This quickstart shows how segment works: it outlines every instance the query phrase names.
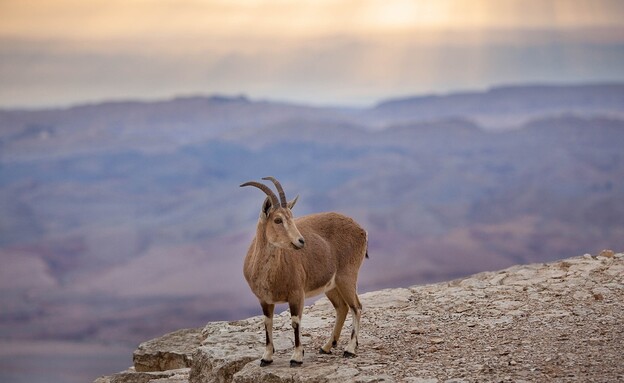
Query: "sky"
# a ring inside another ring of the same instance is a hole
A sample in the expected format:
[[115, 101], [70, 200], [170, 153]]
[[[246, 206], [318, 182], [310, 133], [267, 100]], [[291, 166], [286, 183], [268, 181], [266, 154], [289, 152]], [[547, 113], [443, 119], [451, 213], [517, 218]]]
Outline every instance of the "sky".
[[147, 100], [199, 94], [245, 95], [257, 99], [268, 99], [324, 105], [367, 106], [386, 98], [410, 95], [484, 89], [495, 85], [533, 83], [575, 83], [624, 81], [624, 1], [614, 0], [190, 0], [0, 0], [0, 108], [35, 108], [65, 106], [102, 100], [143, 99]]

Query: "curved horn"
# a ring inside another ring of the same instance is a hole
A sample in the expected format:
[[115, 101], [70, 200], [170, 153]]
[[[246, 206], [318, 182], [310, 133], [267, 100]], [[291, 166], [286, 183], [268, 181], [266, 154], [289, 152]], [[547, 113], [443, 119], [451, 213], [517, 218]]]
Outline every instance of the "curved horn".
[[257, 182], [252, 181], [241, 184], [240, 187], [251, 186], [253, 186], [258, 188], [264, 192], [271, 200], [273, 204], [273, 206], [278, 206], [279, 202], [277, 197], [273, 191], [267, 186], [258, 182]]
[[275, 186], [279, 194], [280, 199], [282, 208], [286, 208], [287, 206], [287, 201], [285, 193], [281, 185], [274, 177], [267, 177], [261, 178], [264, 180], [268, 180], [272, 182]]

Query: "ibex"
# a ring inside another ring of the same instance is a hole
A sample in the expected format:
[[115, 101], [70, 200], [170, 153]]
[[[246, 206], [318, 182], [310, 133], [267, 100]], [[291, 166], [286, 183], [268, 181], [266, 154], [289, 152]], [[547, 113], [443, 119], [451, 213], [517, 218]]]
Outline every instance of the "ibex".
[[291, 367], [300, 366], [303, 362], [304, 351], [300, 341], [301, 321], [305, 299], [324, 293], [336, 309], [336, 320], [331, 338], [319, 350], [321, 354], [331, 354], [331, 348], [336, 346], [347, 314], [350, 308], [353, 318], [353, 328], [349, 342], [344, 351], [343, 357], [354, 357], [356, 352], [362, 307], [357, 294], [357, 280], [360, 267], [367, 254], [367, 232], [352, 219], [337, 213], [321, 213], [295, 218], [291, 211], [299, 196], [288, 203], [282, 185], [274, 177], [264, 177], [275, 185], [279, 195], [279, 199], [269, 187], [259, 182], [247, 182], [239, 186], [254, 186], [263, 191], [267, 196], [262, 206], [255, 236], [249, 248], [244, 264], [244, 275], [251, 289], [259, 300], [264, 316], [266, 347], [260, 363], [263, 367], [272, 363], [274, 351], [272, 329], [274, 306], [278, 303], [288, 303], [294, 332], [295, 347], [290, 362]]

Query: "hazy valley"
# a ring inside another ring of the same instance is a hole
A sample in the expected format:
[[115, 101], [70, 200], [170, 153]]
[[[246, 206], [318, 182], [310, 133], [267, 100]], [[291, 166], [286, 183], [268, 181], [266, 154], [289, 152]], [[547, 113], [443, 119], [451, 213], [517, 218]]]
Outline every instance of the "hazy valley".
[[[388, 100], [370, 108], [312, 107], [236, 97], [189, 97], [157, 102], [115, 102], [51, 110], [0, 110], [0, 276], [0, 341], [4, 346], [20, 344], [108, 345], [113, 349], [133, 349], [137, 343], [178, 328], [199, 326], [210, 320], [244, 318], [260, 310], [242, 276], [241, 266], [264, 195], [237, 185], [272, 174], [281, 180], [290, 198], [301, 195], [295, 215], [334, 210], [353, 216], [369, 231], [371, 257], [361, 269], [360, 291], [445, 280], [520, 263], [541, 262], [607, 249], [622, 250], [624, 240], [624, 84], [564, 87], [506, 87], [480, 92]], [[7, 375], [21, 368], [19, 363], [7, 362], [9, 351], [3, 351], [0, 362]], [[23, 345], [23, 356], [33, 349]]]

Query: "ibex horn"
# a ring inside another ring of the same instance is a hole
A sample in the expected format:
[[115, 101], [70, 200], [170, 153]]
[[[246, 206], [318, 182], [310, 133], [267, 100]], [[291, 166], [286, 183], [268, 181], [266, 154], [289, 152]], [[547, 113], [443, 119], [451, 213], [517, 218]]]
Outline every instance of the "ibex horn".
[[241, 184], [240, 187], [251, 186], [257, 187], [261, 190], [270, 198], [273, 205], [274, 206], [278, 206], [279, 202], [277, 197], [273, 191], [267, 186], [258, 182], [257, 182], [252, 181]]
[[268, 180], [272, 182], [275, 186], [279, 194], [280, 199], [282, 208], [286, 208], [287, 206], [287, 201], [285, 193], [279, 181], [273, 177], [267, 177], [261, 178], [264, 180]]

